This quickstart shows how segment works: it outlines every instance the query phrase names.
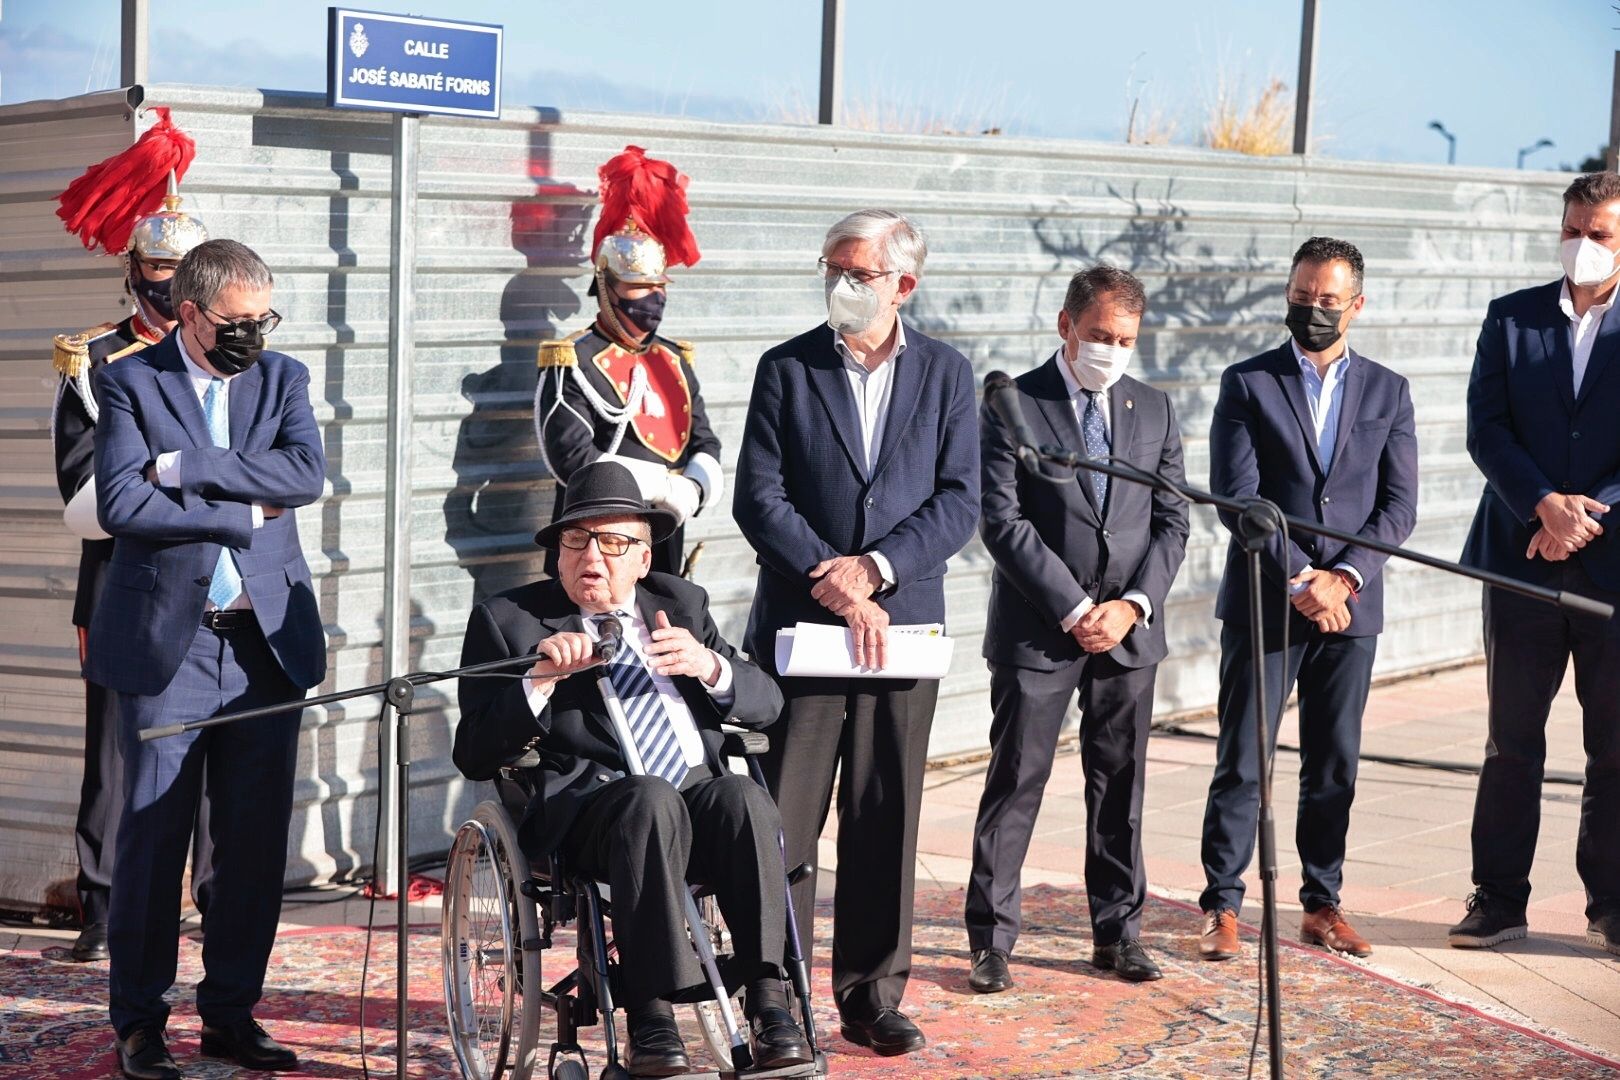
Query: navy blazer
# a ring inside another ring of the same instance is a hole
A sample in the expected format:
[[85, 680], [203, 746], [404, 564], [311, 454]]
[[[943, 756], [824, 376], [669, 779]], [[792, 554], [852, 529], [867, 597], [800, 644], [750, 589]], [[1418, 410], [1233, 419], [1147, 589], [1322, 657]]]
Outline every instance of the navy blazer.
[[895, 587], [874, 597], [895, 624], [942, 622], [945, 616], [943, 581], [947, 560], [970, 539], [978, 518], [978, 452], [973, 371], [958, 350], [905, 326], [907, 348], [897, 361], [885, 429], [872, 477], [866, 477], [861, 434], [852, 391], [830, 327], [823, 324], [764, 353], [757, 368], [736, 473], [733, 516], [756, 553], [760, 572], [744, 644], [758, 662], [773, 667], [775, 632], [800, 622], [843, 623], [811, 596], [810, 570], [826, 559], [880, 550], [893, 566]]
[[[326, 643], [309, 570], [301, 550], [294, 508], [314, 502], [324, 490], [325, 460], [309, 397], [309, 371], [293, 357], [266, 351], [256, 365], [234, 378], [229, 392], [230, 449], [213, 446], [202, 407], [172, 334], [157, 345], [95, 372], [93, 388], [102, 411], [94, 439], [99, 521], [116, 540], [101, 601], [93, 616], [85, 677], [118, 692], [157, 695], [170, 683], [199, 627], [221, 545], [232, 548], [259, 626], [288, 679], [301, 688], [316, 686], [326, 675]], [[144, 471], [164, 452], [181, 450], [181, 488], [161, 488], [143, 478]], [[284, 513], [252, 528], [251, 503], [285, 507]]]
[[[1463, 562], [1536, 584], [1554, 585], [1557, 564], [1524, 557], [1531, 535], [1539, 527], [1534, 507], [1550, 492], [1585, 494], [1610, 506], [1620, 505], [1620, 379], [1620, 313], [1611, 307], [1600, 324], [1578, 396], [1574, 392], [1570, 322], [1559, 307], [1561, 280], [1499, 297], [1490, 303], [1479, 337], [1468, 389], [1467, 449], [1487, 481], [1462, 556]], [[1620, 525], [1599, 514], [1607, 531], [1576, 554], [1591, 579], [1607, 590], [1620, 590], [1620, 549], [1612, 533]]]
[[[1418, 455], [1409, 385], [1404, 377], [1351, 350], [1346, 360], [1336, 445], [1329, 469], [1321, 467], [1302, 374], [1290, 342], [1281, 347], [1229, 367], [1223, 373], [1210, 434], [1211, 488], [1218, 494], [1241, 498], [1257, 494], [1278, 504], [1284, 513], [1389, 544], [1402, 544], [1414, 528], [1418, 495]], [[1286, 549], [1277, 535], [1261, 559], [1267, 582], [1263, 617], [1269, 627], [1287, 581], [1309, 565], [1324, 570], [1345, 562], [1360, 574], [1364, 583], [1358, 599], [1350, 603], [1349, 637], [1379, 634], [1383, 625], [1383, 567], [1388, 557], [1369, 549], [1291, 532]], [[1250, 621], [1246, 558], [1235, 537], [1231, 540], [1216, 607], [1217, 618], [1245, 625]], [[1290, 607], [1295, 635], [1307, 631], [1309, 623]], [[1235, 529], [1236, 515], [1223, 510], [1219, 517], [1228, 530]]]
[[[586, 801], [602, 787], [626, 774], [627, 766], [597, 684], [598, 671], [586, 671], [558, 682], [541, 716], [535, 717], [522, 686], [521, 670], [508, 677], [461, 678], [457, 691], [461, 714], [454, 737], [453, 760], [462, 773], [472, 779], [489, 779], [532, 745], [539, 755], [538, 789], [519, 822], [519, 837], [525, 850], [537, 858], [557, 849]], [[702, 644], [728, 658], [733, 672], [733, 693], [729, 704], [722, 707], [694, 677], [676, 676], [671, 679], [692, 713], [712, 768], [720, 769], [721, 722], [759, 728], [775, 721], [782, 707], [782, 694], [772, 679], [740, 656], [722, 639], [708, 611], [707, 594], [699, 587], [673, 575], [651, 572], [636, 586], [637, 611], [651, 625], [662, 610], [672, 625], [688, 629]], [[585, 630], [579, 610], [555, 578], [505, 591], [479, 604], [469, 617], [460, 663], [465, 666], [532, 654], [539, 641], [558, 632]]]
[[[1140, 591], [1153, 608], [1150, 624], [1133, 628], [1109, 654], [1124, 667], [1137, 668], [1158, 663], [1167, 655], [1164, 602], [1185, 554], [1189, 526], [1186, 502], [1149, 487], [1114, 478], [1099, 512], [1090, 473], [1049, 465], [1021, 466], [1012, 438], [992, 409], [981, 412], [981, 536], [995, 563], [983, 653], [986, 660], [1047, 672], [1080, 659], [1083, 650], [1059, 624], [1087, 595], [1096, 603], [1119, 599], [1125, 592]], [[1131, 465], [1184, 483], [1181, 437], [1166, 394], [1126, 375], [1108, 391], [1112, 455]], [[1084, 443], [1057, 356], [1015, 380], [1022, 410], [1038, 442], [1083, 451]]]

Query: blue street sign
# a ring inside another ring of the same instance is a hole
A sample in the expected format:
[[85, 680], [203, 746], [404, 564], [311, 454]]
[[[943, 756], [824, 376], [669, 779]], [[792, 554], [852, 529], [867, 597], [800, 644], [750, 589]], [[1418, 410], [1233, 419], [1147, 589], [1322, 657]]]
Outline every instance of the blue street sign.
[[500, 109], [503, 38], [502, 26], [362, 11], [329, 7], [328, 67], [328, 105], [338, 107], [498, 119]]

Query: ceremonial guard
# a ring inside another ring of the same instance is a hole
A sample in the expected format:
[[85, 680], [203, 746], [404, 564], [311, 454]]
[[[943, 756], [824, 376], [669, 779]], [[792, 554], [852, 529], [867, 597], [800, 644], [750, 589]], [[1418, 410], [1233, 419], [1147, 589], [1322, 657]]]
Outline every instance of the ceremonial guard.
[[[115, 542], [97, 523], [93, 449], [98, 407], [90, 388], [93, 371], [156, 344], [171, 332], [177, 322], [169, 296], [170, 281], [182, 256], [209, 237], [203, 223], [181, 210], [175, 186], [194, 156], [194, 142], [171, 123], [167, 109], [156, 109], [160, 119], [132, 147], [89, 169], [58, 197], [62, 222], [91, 250], [123, 257], [134, 311], [124, 320], [54, 337], [54, 366], [60, 378], [50, 421], [59, 490], [67, 506], [63, 521], [81, 540], [81, 554], [72, 620], [77, 628], [81, 663], [85, 662], [87, 633]], [[115, 831], [122, 786], [114, 697], [102, 686], [86, 680], [84, 769], [76, 827], [76, 844], [80, 867], [77, 882], [83, 929], [69, 953], [78, 962], [107, 959], [106, 931]], [[199, 828], [193, 859], [193, 888], [200, 909], [208, 862], [207, 828]]]
[[620, 463], [635, 476], [644, 500], [674, 515], [678, 528], [653, 546], [653, 571], [690, 574], [683, 557], [684, 521], [713, 505], [723, 495], [724, 475], [719, 458], [720, 444], [710, 427], [693, 365], [693, 345], [659, 336], [671, 265], [694, 265], [701, 256], [687, 223], [686, 178], [669, 163], [648, 157], [640, 147], [630, 146], [599, 169], [601, 215], [592, 240], [594, 281], [590, 289], [599, 309], [592, 325], [566, 338], [542, 343], [538, 356], [539, 374], [535, 403], [536, 433], [543, 461], [557, 483], [554, 517], [562, 510], [566, 485], [581, 466], [603, 459]]

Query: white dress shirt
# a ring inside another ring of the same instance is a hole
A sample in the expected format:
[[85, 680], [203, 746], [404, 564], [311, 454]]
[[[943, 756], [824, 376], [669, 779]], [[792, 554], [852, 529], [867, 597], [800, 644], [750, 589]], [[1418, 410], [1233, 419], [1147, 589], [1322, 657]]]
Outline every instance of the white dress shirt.
[[1559, 306], [1570, 323], [1570, 335], [1573, 365], [1573, 391], [1578, 396], [1602, 320], [1620, 295], [1620, 285], [1611, 290], [1607, 300], [1591, 305], [1583, 315], [1576, 316], [1567, 277], [1561, 285]]
[[[1088, 404], [1087, 393], [1073, 374], [1066, 343], [1056, 353], [1057, 365], [1065, 383], [1078, 428], [1084, 430], [1084, 414]], [[1123, 594], [1121, 599], [1135, 603], [1142, 613], [1136, 624], [1140, 628], [1150, 625], [1154, 607], [1146, 595], [1138, 590], [1132, 590]], [[1060, 622], [1060, 628], [1068, 633], [1096, 602], [1089, 596], [1085, 596]], [[1097, 393], [1096, 400], [1102, 419], [1105, 432], [1112, 446], [1111, 404], [1107, 390]], [[1080, 481], [1089, 483], [1089, 476]]]
[[[903, 324], [897, 317], [891, 348], [870, 371], [854, 354], [845, 342], [842, 334], [834, 331], [834, 346], [843, 362], [861, 429], [865, 474], [869, 479], [875, 467], [881, 448], [891, 403], [894, 371], [907, 346]], [[885, 589], [894, 587], [895, 579], [892, 564], [879, 550], [867, 552], [877, 566]]]
[[[183, 333], [177, 329], [174, 336], [182, 360], [201, 406], [214, 377], [193, 361], [187, 350]], [[177, 488], [181, 486], [181, 467], [182, 450], [164, 452], [156, 458], [153, 465], [156, 482], [159, 487]], [[229, 396], [233, 376], [218, 376], [222, 381], [219, 397], [225, 413], [229, 417]], [[244, 584], [236, 598], [227, 606], [227, 610], [251, 609], [252, 603]], [[249, 506], [253, 529], [261, 528], [265, 520], [262, 507], [256, 503]], [[213, 610], [215, 606], [212, 601], [208, 601], [204, 610]]]
[[[677, 736], [687, 767], [694, 767], [704, 762], [704, 747], [692, 713], [672, 680], [654, 670], [646, 651], [652, 644], [651, 629], [640, 614], [632, 597], [619, 619], [624, 628], [623, 643], [635, 651], [645, 665]], [[714, 686], [698, 680], [708, 694], [723, 708], [733, 700], [733, 670], [727, 658], [710, 650], [719, 663], [719, 675]], [[538, 718], [547, 706], [556, 682], [538, 684], [526, 675], [521, 683], [532, 712]], [[593, 643], [600, 639], [593, 613], [581, 612], [585, 633]], [[594, 678], [602, 672], [594, 669], [580, 674]]]
[[[1346, 338], [1341, 336], [1338, 344], [1342, 352], [1329, 363], [1326, 375], [1319, 372], [1314, 362], [1304, 354], [1297, 342], [1291, 339], [1289, 343], [1296, 361], [1300, 365], [1303, 385], [1317, 445], [1319, 459], [1324, 470], [1330, 467], [1335, 451], [1340, 417], [1342, 410], [1344, 380], [1351, 358]], [[1332, 569], [1345, 571], [1353, 580], [1357, 592], [1365, 585], [1361, 573], [1348, 563], [1339, 562]], [[1303, 592], [1306, 583], [1290, 586], [1291, 593]], [[1300, 575], [1307, 576], [1316, 572], [1316, 567], [1307, 566]]]

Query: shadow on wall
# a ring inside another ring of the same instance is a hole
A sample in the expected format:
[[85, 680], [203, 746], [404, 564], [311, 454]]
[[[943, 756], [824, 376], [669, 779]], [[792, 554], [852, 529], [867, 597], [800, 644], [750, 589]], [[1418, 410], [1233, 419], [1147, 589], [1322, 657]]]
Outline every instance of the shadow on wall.
[[[526, 168], [534, 193], [511, 204], [511, 242], [527, 265], [505, 285], [499, 309], [505, 335], [496, 366], [464, 377], [461, 391], [472, 407], [459, 426], [453, 462], [457, 483], [444, 502], [446, 538], [474, 584], [472, 603], [539, 577], [543, 560], [531, 540], [552, 502], [553, 484], [541, 464], [533, 426], [533, 402], [537, 381], [536, 357], [540, 341], [560, 335], [564, 324], [581, 313], [582, 301], [566, 282], [585, 265], [586, 229], [594, 203], [593, 193], [552, 177], [551, 136], [544, 126], [530, 130]], [[542, 125], [559, 124], [560, 115], [548, 110]]]

